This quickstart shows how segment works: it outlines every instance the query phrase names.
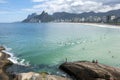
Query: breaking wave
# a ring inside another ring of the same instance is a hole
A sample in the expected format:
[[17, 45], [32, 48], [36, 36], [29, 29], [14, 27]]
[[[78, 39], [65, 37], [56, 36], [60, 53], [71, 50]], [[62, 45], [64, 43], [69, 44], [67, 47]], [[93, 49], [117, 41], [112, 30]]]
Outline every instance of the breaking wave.
[[4, 45], [5, 49], [3, 52], [10, 55], [10, 58], [7, 58], [15, 64], [25, 66], [30, 66], [29, 62], [27, 61], [24, 60], [26, 59], [21, 59], [13, 55], [15, 54], [10, 52], [12, 49], [13, 48], [9, 48], [5, 46]]

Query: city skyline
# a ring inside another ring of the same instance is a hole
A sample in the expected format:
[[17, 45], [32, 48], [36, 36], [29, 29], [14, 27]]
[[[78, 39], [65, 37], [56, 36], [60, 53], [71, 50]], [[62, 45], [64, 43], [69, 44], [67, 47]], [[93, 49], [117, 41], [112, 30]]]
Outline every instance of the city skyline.
[[0, 22], [12, 22], [21, 21], [26, 18], [27, 15], [32, 13], [37, 12], [39, 14], [44, 10], [50, 14], [54, 13], [55, 12], [62, 12], [77, 13], [88, 12], [92, 11], [97, 12], [106, 12], [112, 10], [120, 9], [120, 1], [118, 0], [113, 0], [115, 1], [111, 0], [85, 0], [87, 1], [81, 0], [0, 0]]

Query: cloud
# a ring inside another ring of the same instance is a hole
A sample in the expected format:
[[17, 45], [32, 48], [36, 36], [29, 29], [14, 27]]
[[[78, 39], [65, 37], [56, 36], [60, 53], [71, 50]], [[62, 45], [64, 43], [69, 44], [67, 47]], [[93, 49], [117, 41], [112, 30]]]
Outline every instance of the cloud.
[[120, 3], [120, 0], [93, 0], [91, 1], [102, 2], [103, 4], [112, 5]]
[[0, 0], [0, 3], [7, 3], [7, 1], [5, 0]]
[[102, 7], [102, 8], [97, 11], [99, 12], [106, 12], [111, 10], [115, 10], [120, 9], [120, 4], [115, 4], [117, 5], [110, 6], [106, 5]]
[[[99, 12], [105, 12], [111, 10], [120, 9], [120, 3], [110, 5], [110, 1], [111, 2], [113, 2], [113, 0], [31, 0], [34, 2], [38, 2], [38, 4], [33, 6], [33, 8], [28, 10], [30, 11], [34, 11], [32, 10], [37, 11], [44, 11], [42, 10], [48, 11], [46, 12], [53, 14], [51, 13], [58, 12], [66, 12], [75, 13], [88, 12], [92, 11]], [[115, 1], [115, 0], [114, 1], [114, 2], [118, 2], [118, 0]], [[109, 4], [105, 4], [108, 3], [109, 3]], [[44, 3], [41, 3], [42, 2]]]

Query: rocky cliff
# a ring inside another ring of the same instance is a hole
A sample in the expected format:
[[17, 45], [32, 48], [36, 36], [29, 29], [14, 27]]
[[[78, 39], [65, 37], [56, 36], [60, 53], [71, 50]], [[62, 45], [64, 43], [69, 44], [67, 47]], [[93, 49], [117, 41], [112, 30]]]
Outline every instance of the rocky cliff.
[[6, 54], [3, 52], [1, 51], [5, 50], [5, 48], [1, 46], [0, 47], [0, 80], [11, 80], [12, 79], [11, 75], [6, 72], [6, 69], [13, 64], [12, 63], [12, 62], [7, 59], [11, 56], [7, 54]]
[[116, 68], [112, 67], [97, 63], [93, 62], [83, 61], [80, 61], [76, 62], [68, 62], [64, 63], [60, 66], [60, 70], [61, 69], [77, 80], [120, 80], [120, 68]]

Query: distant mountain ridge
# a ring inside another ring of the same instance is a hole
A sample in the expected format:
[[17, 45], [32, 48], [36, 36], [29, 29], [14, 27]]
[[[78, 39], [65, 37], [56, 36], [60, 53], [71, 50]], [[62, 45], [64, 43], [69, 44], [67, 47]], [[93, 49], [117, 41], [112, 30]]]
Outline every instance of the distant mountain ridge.
[[97, 12], [99, 13], [91, 12], [86, 12], [78, 14], [74, 13], [60, 12], [53, 13], [52, 15], [51, 15], [44, 11], [40, 14], [38, 15], [35, 13], [34, 13], [30, 15], [28, 15], [28, 16], [25, 20], [21, 21], [27, 23], [32, 23], [47, 22], [59, 22], [63, 20], [63, 23], [65, 21], [72, 22], [73, 20], [73, 23], [75, 19], [87, 18], [91, 16], [99, 18], [99, 17], [102, 18], [102, 17], [107, 16], [114, 15], [115, 16], [120, 17], [120, 9], [116, 10], [112, 10], [107, 12]]

